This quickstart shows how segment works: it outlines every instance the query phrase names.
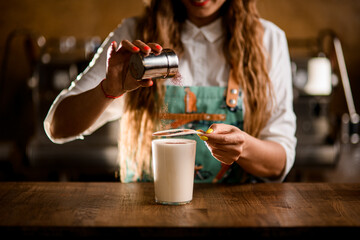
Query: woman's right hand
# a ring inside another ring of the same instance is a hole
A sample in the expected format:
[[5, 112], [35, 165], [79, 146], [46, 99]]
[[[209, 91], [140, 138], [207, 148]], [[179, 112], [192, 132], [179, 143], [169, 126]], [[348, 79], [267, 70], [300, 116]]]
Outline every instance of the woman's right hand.
[[118, 96], [125, 93], [125, 92], [134, 90], [140, 87], [150, 87], [154, 84], [151, 79], [141, 80], [143, 81], [138, 81], [132, 77], [129, 71], [128, 72], [130, 58], [133, 53], [142, 52], [146, 57], [152, 50], [155, 54], [161, 52], [162, 48], [159, 44], [154, 43], [150, 43], [146, 44], [140, 40], [136, 40], [133, 42], [126, 40], [122, 40], [120, 49], [117, 47], [117, 43], [115, 41], [111, 43], [107, 53], [106, 76], [106, 81], [103, 82], [103, 86], [107, 94], [114, 96]]

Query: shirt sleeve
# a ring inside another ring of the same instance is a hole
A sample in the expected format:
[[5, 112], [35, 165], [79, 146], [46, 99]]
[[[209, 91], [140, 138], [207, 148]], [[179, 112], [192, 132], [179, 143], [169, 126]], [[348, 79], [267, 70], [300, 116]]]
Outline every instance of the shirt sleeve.
[[123, 20], [121, 24], [112, 32], [107, 37], [99, 48], [86, 69], [80, 74], [77, 77], [71, 84], [69, 88], [61, 91], [52, 104], [44, 121], [44, 129], [46, 134], [52, 142], [61, 144], [67, 142], [77, 139], [83, 139], [85, 135], [89, 135], [109, 121], [113, 121], [120, 118], [123, 113], [123, 106], [124, 98], [122, 97], [114, 100], [100, 116], [94, 124], [82, 133], [78, 135], [60, 139], [53, 137], [51, 133], [50, 128], [54, 113], [57, 107], [62, 100], [70, 96], [79, 94], [94, 88], [106, 77], [106, 68], [107, 50], [111, 43], [111, 42], [115, 41], [119, 44], [124, 38], [131, 41], [135, 38], [136, 18], [129, 18]]
[[293, 110], [293, 97], [292, 80], [291, 67], [288, 47], [285, 33], [280, 29], [271, 23], [267, 22], [268, 27], [265, 27], [264, 38], [264, 43], [269, 55], [269, 61], [268, 66], [270, 66], [269, 75], [273, 85], [274, 103], [272, 115], [264, 129], [260, 133], [259, 139], [273, 141], [279, 143], [285, 149], [286, 155], [286, 166], [282, 176], [274, 180], [262, 179], [267, 182], [273, 181], [276, 182], [282, 182], [290, 171], [294, 163], [295, 157], [295, 149], [297, 140], [295, 136], [296, 128], [296, 117]]

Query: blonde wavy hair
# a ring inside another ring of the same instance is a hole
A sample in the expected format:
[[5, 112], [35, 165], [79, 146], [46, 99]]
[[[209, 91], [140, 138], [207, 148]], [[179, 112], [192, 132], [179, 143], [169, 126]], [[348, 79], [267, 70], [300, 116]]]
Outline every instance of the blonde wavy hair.
[[[244, 131], [253, 136], [257, 137], [270, 118], [273, 100], [271, 83], [266, 65], [266, 54], [263, 47], [263, 29], [257, 9], [255, 0], [226, 0], [220, 10], [220, 14], [223, 19], [222, 23], [226, 33], [224, 41], [223, 48], [227, 61], [233, 71], [235, 78], [240, 84], [243, 93], [246, 112], [244, 119]], [[120, 173], [121, 181], [125, 180], [127, 170], [132, 169], [134, 181], [143, 179], [147, 175], [151, 175], [151, 133], [159, 128], [160, 121], [159, 117], [163, 108], [165, 89], [162, 81], [155, 81], [152, 88], [140, 88], [125, 95], [125, 112], [121, 120], [119, 145]], [[152, 0], [147, 3], [143, 16], [138, 18], [137, 38], [145, 42], [155, 42], [160, 44], [165, 48], [174, 49], [181, 58], [183, 47], [180, 37], [181, 29], [187, 17], [185, 8], [180, 0]], [[127, 158], [132, 160], [126, 162]]]

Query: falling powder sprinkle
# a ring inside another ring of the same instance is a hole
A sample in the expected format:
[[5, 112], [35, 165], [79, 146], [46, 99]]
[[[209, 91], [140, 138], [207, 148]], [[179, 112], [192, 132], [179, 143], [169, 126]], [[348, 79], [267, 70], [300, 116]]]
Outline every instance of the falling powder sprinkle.
[[172, 85], [173, 84], [177, 86], [183, 86], [182, 79], [182, 77], [180, 73], [178, 71], [173, 78], [171, 78]]

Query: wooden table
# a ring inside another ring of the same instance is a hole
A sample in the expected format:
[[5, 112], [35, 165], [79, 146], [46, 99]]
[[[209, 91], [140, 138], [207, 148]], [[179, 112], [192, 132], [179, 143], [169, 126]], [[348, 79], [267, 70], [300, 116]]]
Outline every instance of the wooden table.
[[237, 235], [243, 239], [247, 237], [254, 239], [267, 237], [276, 238], [293, 239], [335, 237], [360, 236], [360, 183], [351, 184], [321, 183], [277, 183], [234, 185], [208, 184], [195, 184], [193, 201], [189, 204], [180, 206], [157, 205], [154, 201], [154, 191], [152, 183], [135, 183], [125, 184], [113, 182], [106, 183], [66, 182], [1, 182], [0, 187], [0, 236], [8, 235], [13, 236], [97, 236], [102, 237], [111, 236], [118, 237], [131, 236], [135, 239], [142, 237], [206, 237], [233, 237]]

